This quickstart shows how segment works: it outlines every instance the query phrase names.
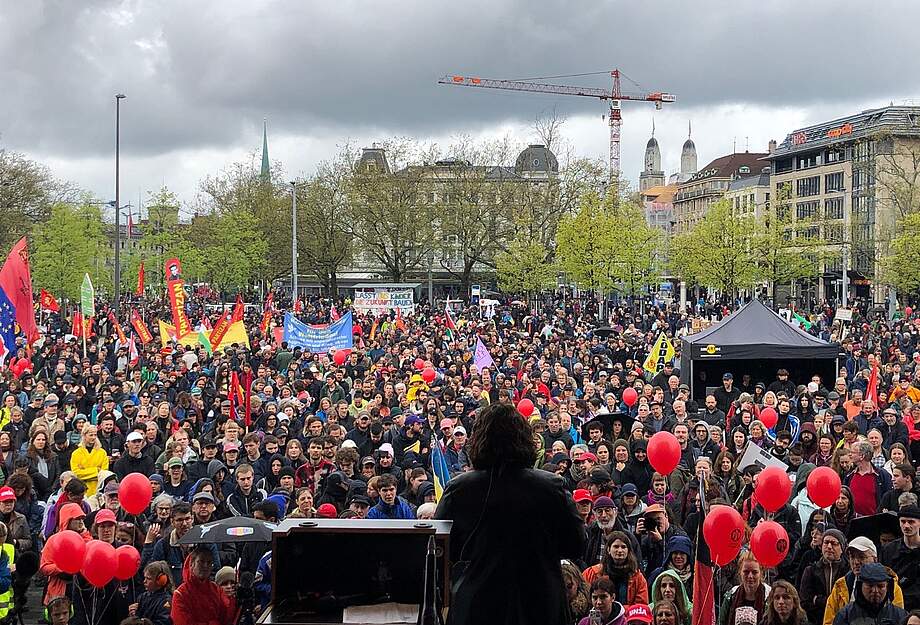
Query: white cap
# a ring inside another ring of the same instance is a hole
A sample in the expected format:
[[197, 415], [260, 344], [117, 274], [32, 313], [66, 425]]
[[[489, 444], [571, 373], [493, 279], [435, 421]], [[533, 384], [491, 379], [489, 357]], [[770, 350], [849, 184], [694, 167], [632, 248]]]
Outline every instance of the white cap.
[[809, 382], [808, 386], [807, 384], [807, 389], [809, 393], [816, 393], [819, 389], [818, 384], [815, 382]]
[[462, 426], [457, 425], [454, 429], [453, 432], [454, 434], [461, 433], [465, 435], [467, 434], [466, 429]]
[[354, 440], [348, 439], [347, 439], [343, 441], [341, 445], [341, 449], [353, 448], [357, 449], [357, 445]]
[[380, 453], [386, 453], [390, 455], [395, 457], [393, 446], [389, 443], [383, 443], [379, 448]]
[[855, 549], [862, 552], [869, 552], [873, 557], [877, 557], [877, 550], [875, 544], [868, 538], [860, 536], [851, 540], [848, 545], [848, 549]]
[[126, 442], [142, 441], [145, 437], [137, 431], [131, 431], [126, 438]]

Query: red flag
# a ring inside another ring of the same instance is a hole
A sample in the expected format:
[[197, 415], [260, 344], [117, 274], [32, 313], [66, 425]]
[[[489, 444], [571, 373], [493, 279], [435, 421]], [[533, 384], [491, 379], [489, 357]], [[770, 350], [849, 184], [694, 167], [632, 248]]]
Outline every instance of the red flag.
[[273, 293], [269, 292], [265, 302], [263, 316], [260, 327], [261, 332], [263, 336], [267, 336], [273, 311]]
[[252, 379], [253, 373], [249, 371], [243, 374], [243, 382], [245, 386], [244, 400], [245, 404], [244, 415], [244, 420], [247, 430], [251, 425], [252, 420], [251, 417], [251, 399]]
[[695, 625], [716, 625], [716, 611], [713, 564], [710, 551], [702, 532], [703, 523], [702, 519], [697, 528], [695, 544], [696, 548], [696, 554], [693, 575], [693, 605], [691, 622]]
[[128, 349], [129, 359], [129, 366], [136, 366], [139, 360], [139, 353], [137, 349], [135, 337], [132, 336], [129, 341]]
[[144, 294], [145, 272], [144, 264], [142, 261], [139, 266], [138, 273], [138, 277], [136, 291], [136, 295], [140, 296]]
[[396, 317], [394, 325], [398, 330], [405, 331], [406, 329], [405, 323], [402, 318], [401, 309], [397, 307], [396, 312]]
[[214, 326], [209, 336], [209, 341], [212, 345], [212, 349], [215, 349], [219, 346], [230, 327], [231, 323], [231, 314], [223, 313], [218, 321]]
[[113, 311], [110, 311], [108, 317], [109, 320], [116, 332], [120, 346], [127, 347], [127, 338], [124, 332], [122, 327]]
[[331, 305], [330, 312], [330, 318], [332, 322], [337, 321], [340, 317], [340, 315], [337, 310], [334, 303]]
[[872, 400], [874, 406], [876, 410], [879, 408], [878, 401], [878, 366], [876, 363], [871, 370], [866, 393], [866, 398]]
[[82, 314], [78, 309], [73, 313], [72, 320], [72, 326], [71, 333], [78, 338], [82, 336], [82, 329], [83, 325], [82, 320]]
[[0, 270], [0, 287], [4, 292], [15, 310], [16, 320], [30, 344], [39, 338], [38, 330], [35, 319], [33, 294], [26, 237], [23, 237], [14, 245], [3, 266]]
[[141, 317], [135, 309], [132, 308], [130, 316], [131, 325], [135, 330], [142, 344], [144, 345], [152, 340], [152, 335]]
[[52, 312], [59, 312], [59, 302], [51, 294], [44, 289], [41, 289], [40, 294], [40, 306], [42, 310], [46, 310]]
[[296, 315], [302, 312], [302, 306], [301, 301], [298, 296], [295, 300], [293, 306], [293, 311]]
[[241, 294], [238, 294], [235, 306], [233, 310], [231, 321], [233, 323], [238, 321], [242, 321], [244, 317], [244, 305]]

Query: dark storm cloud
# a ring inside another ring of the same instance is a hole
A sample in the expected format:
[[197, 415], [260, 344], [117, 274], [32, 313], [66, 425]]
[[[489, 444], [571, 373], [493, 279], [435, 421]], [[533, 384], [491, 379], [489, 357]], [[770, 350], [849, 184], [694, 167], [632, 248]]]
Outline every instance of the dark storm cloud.
[[[514, 78], [603, 70], [617, 65], [648, 89], [676, 92], [681, 106], [702, 107], [727, 102], [804, 106], [827, 102], [911, 97], [917, 90], [920, 38], [914, 36], [920, 5], [906, 2], [871, 3], [775, 0], [771, 2], [600, 2], [592, 0], [496, 0], [383, 2], [346, 0], [271, 2], [57, 2], [6, 3], [0, 15], [0, 83], [5, 87], [0, 103], [0, 137], [5, 145], [68, 156], [102, 154], [112, 150], [113, 94], [124, 90], [125, 151], [137, 154], [158, 154], [183, 148], [232, 146], [264, 116], [271, 118], [273, 132], [294, 134], [339, 133], [344, 137], [370, 127], [411, 134], [470, 129], [512, 118], [527, 120], [555, 103], [567, 113], [603, 113], [602, 104], [587, 100], [439, 86], [435, 80], [445, 73]], [[555, 82], [608, 86], [607, 77], [563, 78]]]

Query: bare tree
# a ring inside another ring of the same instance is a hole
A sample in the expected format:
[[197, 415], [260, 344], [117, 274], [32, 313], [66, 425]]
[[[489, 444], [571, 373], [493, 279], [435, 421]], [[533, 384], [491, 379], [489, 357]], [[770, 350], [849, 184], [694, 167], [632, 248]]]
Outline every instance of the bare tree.
[[567, 118], [559, 113], [555, 106], [549, 111], [543, 111], [534, 119], [533, 129], [540, 143], [548, 148], [549, 150], [554, 151], [559, 147], [562, 141], [562, 126], [566, 123]]

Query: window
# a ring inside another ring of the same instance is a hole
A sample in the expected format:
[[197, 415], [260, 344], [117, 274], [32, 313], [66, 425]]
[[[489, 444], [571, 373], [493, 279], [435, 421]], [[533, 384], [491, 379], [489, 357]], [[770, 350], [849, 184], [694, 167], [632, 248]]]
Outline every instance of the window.
[[839, 224], [834, 225], [829, 225], [825, 226], [825, 238], [828, 243], [841, 243], [843, 240], [843, 225]]
[[800, 202], [796, 204], [796, 215], [798, 220], [815, 218], [817, 216], [819, 203], [816, 201], [809, 201], [807, 202]]
[[820, 176], [813, 176], [796, 180], [796, 195], [799, 197], [803, 197], [816, 195], [820, 193]]
[[826, 163], [831, 163], [838, 162], [844, 159], [845, 153], [843, 149], [837, 148], [832, 148], [827, 151], [826, 156]]
[[844, 215], [843, 200], [842, 196], [825, 200], [825, 217], [828, 219], [843, 219]]
[[811, 154], [807, 155], [799, 156], [796, 161], [796, 169], [800, 170], [809, 168], [814, 167], [820, 164], [820, 154]]
[[843, 172], [838, 172], [825, 175], [825, 192], [832, 192], [843, 191]]

